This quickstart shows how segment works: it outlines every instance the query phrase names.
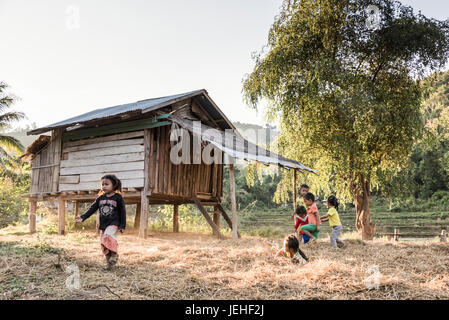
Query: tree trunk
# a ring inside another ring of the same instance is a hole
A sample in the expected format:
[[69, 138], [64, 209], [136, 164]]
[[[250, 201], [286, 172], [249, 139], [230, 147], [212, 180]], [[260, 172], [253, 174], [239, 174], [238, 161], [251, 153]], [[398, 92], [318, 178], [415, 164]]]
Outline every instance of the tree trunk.
[[369, 197], [369, 182], [362, 178], [362, 188], [357, 192], [355, 196], [356, 220], [356, 227], [359, 233], [361, 233], [363, 240], [373, 240], [376, 228], [375, 224], [371, 222], [370, 216]]

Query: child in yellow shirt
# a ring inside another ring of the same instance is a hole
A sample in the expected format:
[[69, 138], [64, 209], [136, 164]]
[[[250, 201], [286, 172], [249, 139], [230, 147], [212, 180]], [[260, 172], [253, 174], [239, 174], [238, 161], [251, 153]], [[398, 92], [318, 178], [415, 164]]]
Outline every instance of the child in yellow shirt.
[[330, 196], [327, 200], [327, 205], [329, 209], [327, 214], [321, 217], [321, 221], [329, 220], [329, 223], [332, 228], [332, 232], [330, 238], [331, 246], [335, 248], [344, 246], [344, 242], [339, 239], [339, 236], [343, 230], [341, 222], [339, 216], [338, 211], [338, 199], [334, 196]]

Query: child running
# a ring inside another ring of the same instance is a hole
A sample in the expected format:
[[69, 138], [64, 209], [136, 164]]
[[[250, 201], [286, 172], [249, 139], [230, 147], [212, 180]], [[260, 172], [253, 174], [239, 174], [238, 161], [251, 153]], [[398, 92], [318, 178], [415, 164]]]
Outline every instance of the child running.
[[[298, 240], [294, 234], [292, 234], [285, 237], [284, 242], [284, 246], [281, 250], [280, 248], [275, 255], [275, 258], [282, 256], [290, 258], [293, 263], [298, 263], [301, 261], [308, 261], [308, 259], [306, 255], [299, 249], [299, 244]], [[277, 249], [275, 245], [267, 241], [264, 242], [272, 247]]]
[[339, 236], [343, 230], [341, 222], [339, 216], [338, 211], [338, 199], [334, 196], [330, 196], [327, 200], [327, 205], [329, 209], [327, 214], [322, 217], [322, 221], [329, 220], [329, 223], [332, 228], [332, 230], [330, 238], [331, 246], [335, 248], [340, 247], [340, 248], [344, 246], [344, 242], [339, 239]]
[[315, 196], [311, 193], [307, 193], [304, 197], [304, 201], [307, 207], [307, 212], [309, 224], [305, 225], [301, 227], [301, 231], [303, 231], [305, 235], [309, 236], [311, 239], [311, 241], [315, 241], [318, 237], [319, 234], [321, 221], [318, 209], [315, 203]]
[[301, 205], [297, 207], [295, 213], [296, 213], [296, 217], [295, 232], [298, 236], [298, 238], [299, 242], [304, 241], [304, 244], [308, 243], [310, 239], [310, 237], [305, 234], [304, 231], [301, 230], [302, 226], [309, 224], [308, 219], [307, 211], [305, 207]]
[[121, 181], [114, 175], [106, 175], [101, 178], [101, 190], [98, 197], [85, 214], [76, 217], [74, 222], [79, 223], [84, 221], [87, 219], [99, 209], [100, 215], [100, 223], [99, 228], [101, 231], [101, 236], [100, 238], [102, 251], [106, 258], [107, 268], [109, 271], [117, 262], [119, 257], [118, 252], [117, 231], [123, 232], [126, 226], [126, 210], [124, 200], [120, 193], [122, 186]]

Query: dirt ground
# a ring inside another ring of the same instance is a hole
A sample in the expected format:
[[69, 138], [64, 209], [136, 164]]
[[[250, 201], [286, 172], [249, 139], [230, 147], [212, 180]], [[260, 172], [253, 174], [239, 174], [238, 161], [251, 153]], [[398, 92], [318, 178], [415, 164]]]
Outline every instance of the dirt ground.
[[[261, 238], [247, 237], [234, 241], [230, 239], [220, 240], [205, 234], [151, 232], [149, 239], [141, 240], [132, 230], [119, 235], [119, 263], [113, 270], [107, 271], [97, 235], [92, 231], [73, 231], [64, 236], [40, 233], [31, 235], [13, 228], [0, 230], [0, 299], [298, 299], [449, 299], [449, 244], [417, 242], [388, 242], [384, 240], [365, 242], [355, 239], [345, 239], [346, 247], [342, 249], [332, 249], [327, 239], [322, 239], [313, 244], [300, 246], [310, 259], [308, 263], [294, 264], [287, 258], [274, 258], [274, 250], [265, 244]], [[77, 275], [75, 270], [79, 270], [80, 288], [70, 286], [70, 281]], [[282, 239], [271, 239], [280, 245]]]

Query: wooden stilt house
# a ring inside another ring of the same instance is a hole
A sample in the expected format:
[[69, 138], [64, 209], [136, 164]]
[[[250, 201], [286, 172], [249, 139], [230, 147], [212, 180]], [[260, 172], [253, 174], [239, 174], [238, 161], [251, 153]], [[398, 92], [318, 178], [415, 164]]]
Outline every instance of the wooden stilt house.
[[[101, 176], [110, 173], [115, 174], [122, 180], [125, 203], [137, 205], [136, 224], [139, 229], [139, 236], [143, 238], [147, 236], [149, 204], [174, 204], [174, 232], [178, 231], [178, 206], [182, 204], [195, 203], [218, 237], [222, 238], [219, 222], [221, 215], [233, 230], [233, 237], [237, 236], [237, 228], [233, 165], [230, 160], [232, 219], [227, 214], [220, 203], [223, 193], [223, 168], [226, 157], [232, 160], [238, 158], [272, 164], [295, 170], [295, 184], [297, 171], [315, 171], [294, 160], [284, 158], [257, 146], [242, 138], [233, 125], [208, 95], [205, 89], [182, 94], [146, 100], [97, 110], [28, 132], [28, 135], [36, 135], [51, 131], [51, 135], [42, 135], [26, 150], [25, 155], [31, 162], [31, 184], [29, 198], [30, 232], [36, 232], [36, 209], [38, 201], [57, 201], [59, 205], [59, 234], [65, 234], [65, 205], [67, 201], [75, 202], [75, 212], [79, 202], [93, 202], [99, 192]], [[173, 163], [170, 155], [175, 142], [170, 138], [175, 130], [184, 130], [190, 138], [199, 137], [201, 142], [196, 150], [192, 141], [181, 153], [185, 162]], [[215, 161], [211, 163], [198, 156], [209, 145]], [[212, 211], [205, 210], [207, 206], [213, 207]]]

